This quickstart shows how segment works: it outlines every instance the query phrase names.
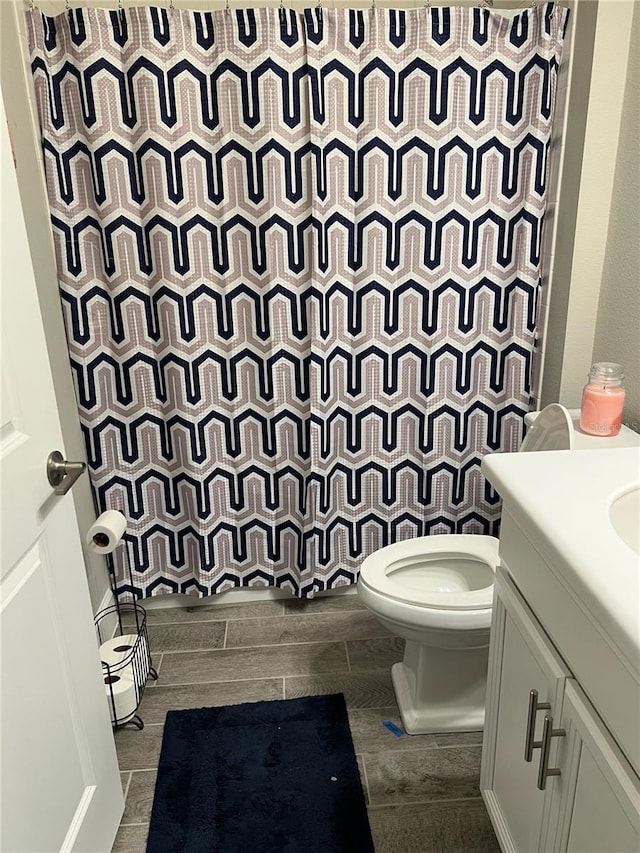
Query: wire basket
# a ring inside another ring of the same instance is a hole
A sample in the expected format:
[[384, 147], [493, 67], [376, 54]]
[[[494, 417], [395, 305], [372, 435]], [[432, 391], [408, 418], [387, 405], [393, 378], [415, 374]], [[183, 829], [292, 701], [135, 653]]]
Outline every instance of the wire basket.
[[[146, 622], [146, 610], [135, 602], [113, 604], [99, 612], [94, 620], [100, 645], [100, 653], [102, 665], [102, 674], [111, 715], [112, 725], [116, 729], [130, 724], [141, 730], [145, 726], [137, 712], [148, 678], [155, 680], [159, 677], [152, 664]], [[117, 624], [115, 636], [113, 632], [114, 619]]]

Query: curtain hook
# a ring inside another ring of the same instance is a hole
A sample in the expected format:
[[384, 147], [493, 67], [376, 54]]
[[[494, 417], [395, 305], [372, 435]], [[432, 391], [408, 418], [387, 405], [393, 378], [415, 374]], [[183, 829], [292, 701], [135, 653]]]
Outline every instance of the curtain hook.
[[372, 0], [371, 7], [371, 8], [374, 12], [376, 8], [376, 0]]
[[424, 4], [424, 8], [427, 9], [431, 9], [431, 0], [426, 0], [426, 2]]
[[69, 0], [65, 0], [65, 12], [69, 12], [70, 11]]
[[170, 0], [169, 7], [170, 13], [172, 17], [173, 17], [175, 9], [174, 4], [174, 0]]
[[226, 13], [230, 13], [230, 4], [229, 0], [226, 0], [225, 11]]

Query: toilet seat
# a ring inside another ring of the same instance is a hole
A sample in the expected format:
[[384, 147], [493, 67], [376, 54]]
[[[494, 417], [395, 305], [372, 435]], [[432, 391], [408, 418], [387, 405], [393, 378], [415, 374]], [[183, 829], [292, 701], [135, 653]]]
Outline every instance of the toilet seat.
[[360, 584], [385, 597], [404, 604], [437, 610], [456, 611], [491, 610], [493, 595], [493, 575], [498, 562], [498, 541], [494, 537], [470, 534], [437, 534], [403, 541], [382, 548], [367, 557], [361, 567]]

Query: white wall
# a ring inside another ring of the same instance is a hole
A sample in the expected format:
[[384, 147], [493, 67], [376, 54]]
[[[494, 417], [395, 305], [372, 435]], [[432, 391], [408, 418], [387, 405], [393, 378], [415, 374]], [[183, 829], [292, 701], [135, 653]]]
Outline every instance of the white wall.
[[616, 160], [611, 209], [597, 316], [592, 361], [617, 361], [625, 366], [625, 385], [627, 392], [625, 411], [625, 423], [640, 432], [640, 3], [635, 3], [631, 33], [631, 44], [622, 111], [622, 122]]
[[[594, 352], [600, 293], [611, 263], [608, 242], [617, 227], [618, 208], [626, 206], [620, 194], [621, 186], [615, 187], [628, 65], [632, 57], [631, 33], [635, 2], [630, 0], [576, 0], [573, 67], [570, 85], [564, 165], [557, 216], [557, 237], [541, 399], [542, 404], [556, 400], [570, 407], [578, 407]], [[617, 309], [621, 314], [634, 311], [633, 293], [620, 294]]]

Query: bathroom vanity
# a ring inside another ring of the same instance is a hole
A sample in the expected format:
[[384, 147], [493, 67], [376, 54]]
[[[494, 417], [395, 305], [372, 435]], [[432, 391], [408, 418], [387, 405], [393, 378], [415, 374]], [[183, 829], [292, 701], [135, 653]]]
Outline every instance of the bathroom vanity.
[[[640, 557], [640, 526], [637, 497], [640, 483], [640, 448], [489, 455], [483, 462], [483, 471], [504, 500], [491, 637], [481, 781], [482, 794], [503, 852], [637, 853], [640, 848]], [[628, 514], [617, 518], [617, 506]]]

